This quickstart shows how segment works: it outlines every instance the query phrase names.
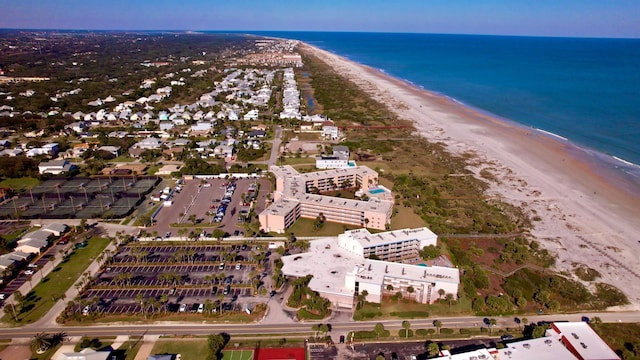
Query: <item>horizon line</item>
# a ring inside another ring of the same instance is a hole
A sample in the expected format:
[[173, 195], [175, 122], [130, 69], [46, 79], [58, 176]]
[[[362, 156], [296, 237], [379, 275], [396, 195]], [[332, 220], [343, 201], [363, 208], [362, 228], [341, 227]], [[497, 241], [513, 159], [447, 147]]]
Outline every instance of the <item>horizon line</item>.
[[0, 28], [0, 32], [7, 31], [43, 31], [88, 32], [167, 32], [192, 34], [212, 32], [246, 34], [275, 32], [286, 33], [341, 33], [364, 34], [393, 34], [436, 35], [473, 36], [517, 37], [546, 38], [596, 39], [617, 39], [638, 40], [640, 37], [618, 37], [587, 35], [582, 36], [570, 35], [543, 35], [521, 34], [504, 34], [482, 33], [458, 33], [436, 32], [387, 31], [383, 31], [325, 30], [228, 30], [215, 29], [209, 30], [170, 29], [107, 29], [53, 28]]

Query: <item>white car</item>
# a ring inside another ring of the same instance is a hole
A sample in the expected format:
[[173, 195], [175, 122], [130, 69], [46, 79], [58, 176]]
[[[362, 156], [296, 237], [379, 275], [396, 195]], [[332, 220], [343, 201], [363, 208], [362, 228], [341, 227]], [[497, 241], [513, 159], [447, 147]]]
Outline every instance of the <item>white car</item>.
[[204, 304], [200, 303], [202, 304], [199, 304], [197, 311], [199, 313], [203, 313], [204, 309]]
[[24, 271], [24, 274], [27, 275], [33, 275], [34, 273], [34, 271], [32, 270], [28, 270]]
[[2, 293], [0, 293], [0, 300], [4, 300], [6, 296], [6, 294]]
[[187, 304], [181, 304], [179, 308], [179, 312], [185, 312], [187, 308]]

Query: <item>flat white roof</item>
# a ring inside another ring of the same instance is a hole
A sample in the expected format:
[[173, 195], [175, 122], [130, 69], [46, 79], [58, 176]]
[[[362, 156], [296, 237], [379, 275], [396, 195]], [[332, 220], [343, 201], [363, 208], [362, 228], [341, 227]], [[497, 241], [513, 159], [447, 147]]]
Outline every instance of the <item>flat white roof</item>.
[[353, 296], [353, 290], [346, 290], [344, 284], [346, 275], [352, 272], [356, 264], [365, 264], [362, 258], [339, 247], [336, 238], [324, 238], [311, 241], [309, 251], [305, 253], [286, 256], [282, 257], [283, 264], [282, 273], [288, 276], [302, 277], [308, 275], [313, 275], [309, 287], [315, 291], [319, 291], [347, 296]]
[[296, 207], [300, 202], [294, 199], [289, 199], [283, 198], [278, 200], [271, 205], [263, 211], [271, 215], [276, 215], [285, 216]]
[[418, 282], [444, 282], [448, 283], [459, 284], [459, 270], [456, 268], [451, 268], [436, 266], [423, 266], [383, 261], [379, 260], [365, 259], [363, 268], [358, 268], [358, 277], [360, 282], [366, 282], [379, 284], [383, 283], [384, 278], [390, 278], [403, 279]]
[[557, 336], [549, 336], [545, 337], [520, 341], [507, 344], [507, 347], [498, 350], [500, 359], [525, 360], [556, 359], [575, 359], [575, 357], [564, 345]]
[[283, 265], [282, 271], [285, 275], [298, 277], [314, 275], [308, 287], [316, 291], [352, 296], [353, 291], [345, 289], [345, 276], [357, 271], [358, 281], [378, 284], [382, 284], [385, 277], [412, 280], [418, 282], [447, 282], [459, 284], [459, 269], [435, 266], [427, 267], [369, 259], [365, 259], [338, 246], [337, 238], [331, 237], [311, 241], [309, 251], [305, 253], [286, 256], [282, 257]]
[[547, 332], [553, 333], [556, 328], [560, 333], [580, 355], [584, 360], [599, 360], [620, 359], [617, 355], [597, 334], [586, 322], [554, 322], [552, 328]]
[[431, 240], [435, 243], [437, 240], [437, 235], [429, 229], [425, 227], [420, 228], [397, 230], [372, 234], [366, 228], [350, 230], [338, 236], [341, 238], [350, 238], [350, 240], [358, 241], [365, 249], [370, 247], [407, 241], [416, 239], [419, 240]]

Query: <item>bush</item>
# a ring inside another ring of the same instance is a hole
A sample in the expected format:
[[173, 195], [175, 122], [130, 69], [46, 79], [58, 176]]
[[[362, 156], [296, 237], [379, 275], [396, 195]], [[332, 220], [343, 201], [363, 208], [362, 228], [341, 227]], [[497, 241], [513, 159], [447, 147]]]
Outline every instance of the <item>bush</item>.
[[454, 329], [446, 328], [441, 328], [440, 331], [441, 334], [452, 334], [454, 333]]
[[390, 314], [391, 316], [395, 316], [401, 318], [428, 318], [429, 316], [429, 312], [425, 311], [405, 311], [401, 312], [391, 312]]
[[[414, 336], [413, 330], [409, 329], [403, 329], [399, 330], [399, 335], [401, 338], [412, 337]], [[408, 330], [408, 335], [407, 333]]]
[[426, 329], [417, 329], [415, 332], [416, 335], [419, 336], [426, 336], [428, 333]]
[[459, 330], [460, 334], [470, 334], [471, 332], [470, 330], [465, 328], [462, 328]]

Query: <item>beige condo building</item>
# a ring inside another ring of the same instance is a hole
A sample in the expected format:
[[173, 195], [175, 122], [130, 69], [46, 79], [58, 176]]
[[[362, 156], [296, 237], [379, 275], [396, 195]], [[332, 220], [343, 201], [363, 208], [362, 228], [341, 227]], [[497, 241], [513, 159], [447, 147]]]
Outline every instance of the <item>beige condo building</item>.
[[365, 201], [339, 198], [310, 193], [315, 191], [322, 192], [329, 191], [341, 187], [350, 187], [355, 186], [364, 191], [378, 184], [378, 173], [365, 166], [359, 166], [341, 169], [335, 169], [310, 173], [300, 173], [290, 166], [273, 166], [269, 169], [276, 177], [276, 186], [273, 203], [259, 215], [259, 219], [262, 231], [282, 233], [300, 217], [314, 219], [321, 214], [327, 221], [384, 230], [390, 222], [392, 212], [393, 202], [375, 198]]

